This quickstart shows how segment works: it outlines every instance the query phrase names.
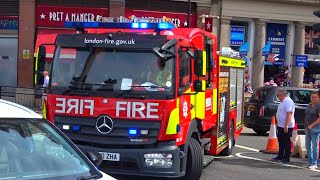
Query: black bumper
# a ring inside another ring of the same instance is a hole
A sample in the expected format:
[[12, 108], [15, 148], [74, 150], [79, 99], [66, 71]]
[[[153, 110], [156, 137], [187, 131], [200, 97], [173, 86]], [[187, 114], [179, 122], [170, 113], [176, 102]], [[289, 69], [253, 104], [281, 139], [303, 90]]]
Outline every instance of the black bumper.
[[[102, 171], [108, 174], [139, 175], [143, 176], [166, 177], [180, 177], [185, 175], [185, 172], [181, 172], [182, 167], [183, 159], [184, 158], [183, 153], [180, 152], [180, 148], [174, 145], [169, 145], [172, 144], [164, 143], [168, 145], [159, 145], [155, 147], [151, 148], [131, 149], [118, 149], [108, 148], [108, 149], [92, 147], [88, 146], [78, 145], [79, 148], [84, 152], [90, 151], [114, 153], [120, 153], [120, 161], [117, 162], [113, 161], [103, 161], [98, 168]], [[173, 164], [170, 168], [158, 167], [147, 167], [145, 163], [144, 155], [149, 153], [169, 153], [173, 155], [172, 162], [173, 160]]]

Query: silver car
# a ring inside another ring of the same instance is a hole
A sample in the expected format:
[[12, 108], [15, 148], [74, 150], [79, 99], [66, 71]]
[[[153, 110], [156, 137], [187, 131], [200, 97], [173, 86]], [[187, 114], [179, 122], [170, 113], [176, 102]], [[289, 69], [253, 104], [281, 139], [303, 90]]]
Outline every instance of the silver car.
[[102, 158], [100, 154], [96, 152], [91, 152], [85, 155], [57, 128], [52, 124], [44, 119], [40, 115], [25, 107], [11, 102], [5, 101], [0, 99], [0, 180], [5, 179], [49, 179], [70, 180], [74, 179], [78, 180], [97, 179], [105, 179], [110, 180], [115, 179], [110, 176], [98, 170], [97, 167], [101, 162]]

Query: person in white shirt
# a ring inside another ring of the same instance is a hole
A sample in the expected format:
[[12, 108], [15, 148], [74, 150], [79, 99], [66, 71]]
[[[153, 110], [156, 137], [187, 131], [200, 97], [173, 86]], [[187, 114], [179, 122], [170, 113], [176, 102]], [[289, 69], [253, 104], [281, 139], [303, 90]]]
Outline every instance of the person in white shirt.
[[47, 71], [43, 71], [43, 73], [42, 73], [44, 77], [44, 81], [42, 86], [44, 89], [42, 95], [42, 102], [44, 102], [44, 100], [47, 100], [47, 93], [46, 93], [49, 83], [49, 76]]
[[291, 143], [290, 139], [292, 135], [293, 129], [295, 125], [294, 112], [295, 114], [295, 106], [293, 101], [287, 94], [286, 90], [283, 88], [279, 88], [277, 91], [277, 96], [280, 101], [276, 114], [277, 126], [277, 134], [279, 146], [279, 150], [278, 155], [277, 157], [273, 158], [273, 160], [279, 160], [285, 163], [290, 162], [291, 147]]

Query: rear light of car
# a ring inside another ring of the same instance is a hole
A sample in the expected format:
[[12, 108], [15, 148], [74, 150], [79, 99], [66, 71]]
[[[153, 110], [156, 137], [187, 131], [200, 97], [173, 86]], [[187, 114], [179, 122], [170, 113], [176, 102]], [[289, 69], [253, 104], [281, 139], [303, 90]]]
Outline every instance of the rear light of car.
[[264, 116], [264, 112], [265, 108], [266, 107], [262, 106], [259, 111], [259, 116]]

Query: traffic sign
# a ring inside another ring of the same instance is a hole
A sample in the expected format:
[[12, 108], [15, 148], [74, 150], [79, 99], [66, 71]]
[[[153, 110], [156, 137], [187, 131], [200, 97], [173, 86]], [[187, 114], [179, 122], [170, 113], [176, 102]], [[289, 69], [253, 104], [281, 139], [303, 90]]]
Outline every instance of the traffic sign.
[[295, 66], [298, 67], [307, 67], [308, 65], [308, 56], [306, 55], [296, 55], [295, 57], [296, 61]]

